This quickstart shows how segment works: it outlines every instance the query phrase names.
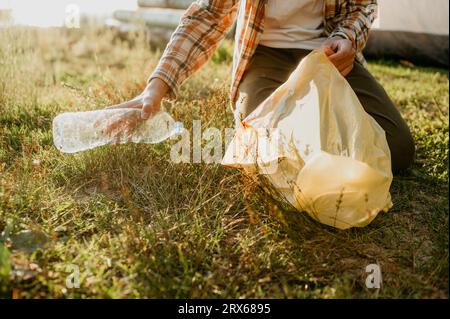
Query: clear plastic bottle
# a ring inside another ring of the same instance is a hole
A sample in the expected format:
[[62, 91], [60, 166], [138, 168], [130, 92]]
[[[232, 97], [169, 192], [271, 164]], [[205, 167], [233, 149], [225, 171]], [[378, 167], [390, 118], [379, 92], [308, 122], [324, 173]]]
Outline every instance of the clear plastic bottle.
[[175, 122], [173, 118], [167, 113], [163, 111], [157, 113], [146, 120], [140, 120], [140, 109], [135, 109], [123, 108], [121, 109], [106, 109], [84, 112], [70, 112], [61, 114], [54, 118], [53, 123], [53, 138], [54, 144], [61, 152], [68, 153], [74, 153], [90, 149], [107, 144], [142, 143], [157, 144], [169, 138], [174, 135], [181, 133], [183, 126], [181, 122]]

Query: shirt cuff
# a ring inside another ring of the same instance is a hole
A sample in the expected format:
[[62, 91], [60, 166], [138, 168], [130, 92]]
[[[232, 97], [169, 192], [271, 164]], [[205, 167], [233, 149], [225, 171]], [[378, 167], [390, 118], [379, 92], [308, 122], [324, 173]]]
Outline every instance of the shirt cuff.
[[169, 88], [169, 90], [166, 96], [165, 95], [165, 99], [172, 100], [176, 99], [178, 95], [178, 85], [174, 79], [165, 71], [157, 68], [151, 75], [147, 81], [147, 85], [152, 79], [157, 78], [165, 82]]
[[341, 38], [350, 40], [352, 43], [354, 48], [357, 49], [357, 45], [356, 40], [352, 33], [354, 32], [343, 28], [337, 28], [331, 33], [329, 37], [341, 37]]

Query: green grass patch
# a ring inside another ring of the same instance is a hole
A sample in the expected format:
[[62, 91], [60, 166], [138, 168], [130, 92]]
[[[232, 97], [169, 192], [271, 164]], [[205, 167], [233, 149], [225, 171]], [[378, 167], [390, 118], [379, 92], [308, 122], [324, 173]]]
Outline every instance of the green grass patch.
[[[370, 61], [370, 68], [396, 103], [412, 129], [417, 145], [416, 162], [411, 170], [395, 178], [392, 188], [394, 207], [389, 213], [382, 214], [367, 228], [341, 231], [318, 224], [304, 214], [279, 208], [268, 196], [238, 171], [217, 165], [193, 164], [173, 164], [168, 156], [172, 140], [155, 146], [143, 145], [107, 146], [74, 155], [61, 154], [52, 146], [51, 121], [56, 114], [67, 111], [96, 109], [131, 98], [141, 91], [160, 54], [148, 47], [142, 33], [127, 40], [114, 32], [100, 29], [62, 30], [5, 29], [0, 32], [5, 41], [0, 42], [0, 297], [11, 298], [205, 298], [448, 298], [448, 74], [446, 70], [420, 67], [405, 67], [393, 61]], [[212, 125], [221, 129], [232, 127], [233, 121], [229, 108], [228, 91], [230, 74], [231, 44], [226, 42], [214, 56], [212, 61], [182, 86], [178, 100], [165, 104], [173, 116], [191, 129], [192, 120], [200, 119], [205, 127]], [[375, 263], [381, 266], [383, 287], [377, 291], [365, 288], [366, 266]], [[66, 283], [75, 265], [80, 270], [80, 288], [67, 288]]]

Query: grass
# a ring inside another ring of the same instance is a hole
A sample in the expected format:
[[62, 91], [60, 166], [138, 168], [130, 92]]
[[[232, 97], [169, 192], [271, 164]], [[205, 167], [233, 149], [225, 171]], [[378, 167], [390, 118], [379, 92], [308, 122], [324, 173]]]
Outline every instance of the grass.
[[[162, 52], [147, 47], [144, 35], [138, 33], [126, 39], [114, 32], [92, 28], [77, 30], [39, 30], [15, 28], [0, 30], [0, 205], [0, 298], [204, 298], [448, 298], [448, 70], [403, 66], [393, 61], [370, 61], [370, 69], [386, 88], [411, 126], [417, 143], [417, 158], [411, 171], [395, 178], [392, 188], [394, 207], [389, 213], [382, 214], [367, 228], [341, 231], [318, 224], [304, 214], [279, 208], [261, 190], [238, 171], [213, 164], [172, 164], [169, 159], [171, 140], [155, 146], [144, 145], [108, 146], [73, 155], [60, 154], [52, 145], [51, 122], [53, 117], [64, 111], [96, 109], [128, 99], [139, 93]], [[191, 129], [192, 120], [201, 118], [203, 126], [232, 127], [233, 123], [228, 104], [230, 43], [226, 43], [210, 63], [183, 85], [177, 101], [166, 104], [172, 115]], [[370, 290], [365, 287], [366, 266], [375, 263], [380, 265], [383, 278], [382, 289]], [[80, 288], [72, 289], [65, 285], [74, 265], [80, 269]]]

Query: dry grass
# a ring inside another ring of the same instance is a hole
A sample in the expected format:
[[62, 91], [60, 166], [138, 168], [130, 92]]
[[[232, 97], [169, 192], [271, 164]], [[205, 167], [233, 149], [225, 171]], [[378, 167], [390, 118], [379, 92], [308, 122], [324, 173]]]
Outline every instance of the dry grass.
[[[51, 119], [62, 111], [95, 109], [133, 97], [141, 90], [160, 53], [149, 48], [141, 33], [125, 39], [114, 32], [98, 29], [40, 31], [27, 29], [0, 29], [0, 254], [0, 296], [8, 298], [110, 297], [115, 298], [157, 297], [219, 297], [394, 298], [448, 298], [448, 75], [446, 71], [428, 68], [406, 68], [393, 62], [375, 61], [370, 64], [371, 69], [384, 85], [412, 126], [418, 145], [417, 161], [412, 171], [395, 179], [392, 190], [395, 206], [389, 213], [381, 215], [368, 228], [340, 231], [318, 224], [303, 214], [280, 209], [260, 190], [237, 171], [216, 165], [194, 164], [173, 164], [168, 160], [171, 141], [155, 146], [141, 145], [109, 146], [74, 155], [62, 155], [52, 146]], [[193, 119], [201, 119], [204, 126], [233, 127], [227, 96], [229, 74], [230, 44], [226, 44], [208, 65], [184, 85], [177, 101], [166, 105], [175, 118], [189, 125]], [[365, 287], [365, 266], [378, 262], [383, 274], [383, 287], [372, 292]], [[66, 266], [76, 264], [81, 271], [81, 288], [66, 289]]]

